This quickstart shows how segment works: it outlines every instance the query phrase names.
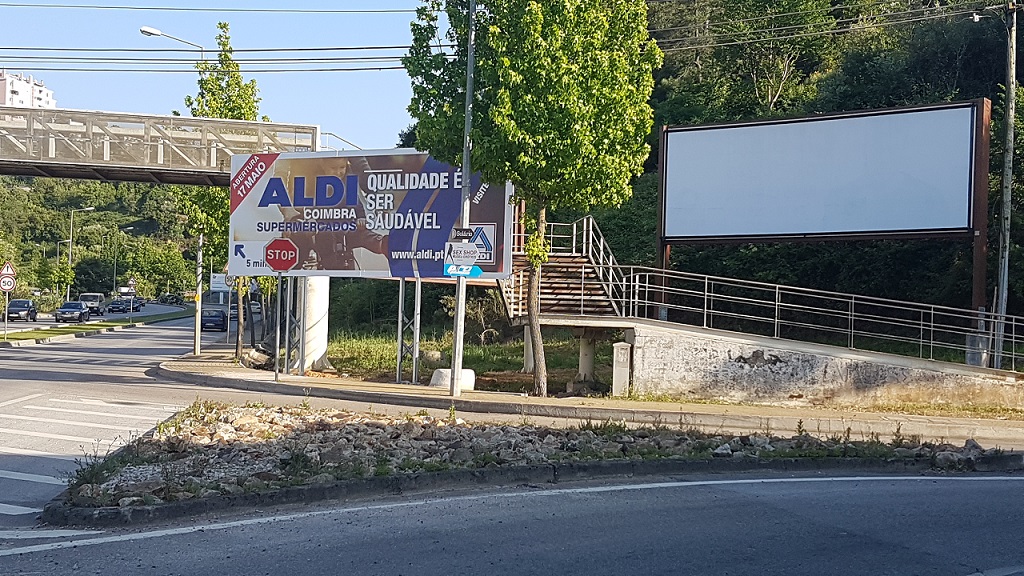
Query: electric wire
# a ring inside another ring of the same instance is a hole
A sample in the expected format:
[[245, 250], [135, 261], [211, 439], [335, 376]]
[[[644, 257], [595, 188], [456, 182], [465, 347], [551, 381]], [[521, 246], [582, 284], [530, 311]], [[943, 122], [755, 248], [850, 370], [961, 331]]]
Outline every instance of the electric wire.
[[246, 13], [301, 14], [391, 14], [416, 13], [416, 9], [315, 9], [293, 8], [249, 8], [227, 7], [187, 7], [153, 6], [103, 5], [71, 4], [36, 4], [5, 2], [0, 2], [0, 7], [15, 8], [72, 9], [141, 11], [184, 12]]

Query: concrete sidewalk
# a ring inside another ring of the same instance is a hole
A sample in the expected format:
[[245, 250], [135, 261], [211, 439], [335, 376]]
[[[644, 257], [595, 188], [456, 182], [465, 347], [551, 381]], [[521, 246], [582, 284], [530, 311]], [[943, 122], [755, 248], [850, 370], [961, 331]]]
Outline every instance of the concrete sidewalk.
[[751, 433], [794, 435], [800, 426], [809, 433], [823, 437], [842, 436], [849, 427], [852, 440], [864, 440], [876, 433], [883, 442], [889, 442], [897, 428], [903, 437], [920, 436], [921, 441], [944, 442], [960, 445], [968, 438], [973, 438], [986, 448], [1024, 449], [1024, 421], [926, 416], [837, 410], [808, 407], [754, 406], [649, 402], [607, 398], [539, 398], [507, 393], [470, 391], [455, 399], [450, 397], [447, 388], [367, 382], [348, 378], [312, 377], [284, 375], [276, 383], [273, 372], [244, 368], [233, 362], [233, 350], [215, 344], [198, 357], [189, 355], [161, 364], [157, 375], [173, 380], [205, 386], [239, 389], [267, 393], [328, 398], [382, 405], [407, 406], [413, 411], [423, 408], [448, 410], [454, 403], [456, 411], [480, 414], [510, 414], [524, 417], [564, 419], [568, 422], [613, 420], [636, 424], [659, 424], [671, 427], [698, 428], [706, 432]]

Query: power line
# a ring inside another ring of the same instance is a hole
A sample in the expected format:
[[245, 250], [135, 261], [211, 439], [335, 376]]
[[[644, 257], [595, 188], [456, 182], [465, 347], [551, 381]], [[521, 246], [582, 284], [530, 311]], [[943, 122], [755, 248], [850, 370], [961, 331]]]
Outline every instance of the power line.
[[[656, 32], [679, 31], [732, 24], [758, 21], [823, 12], [829, 13], [848, 8], [862, 8], [884, 4], [890, 4], [892, 0], [881, 0], [863, 5], [842, 5], [831, 7], [809, 10], [767, 15], [735, 20], [727, 20], [693, 25], [655, 29], [649, 29], [648, 32]], [[659, 0], [659, 2], [669, 1], [673, 0]], [[647, 3], [655, 3], [650, 0]]]
[[[197, 69], [152, 69], [130, 68], [76, 68], [54, 67], [33, 67], [31, 71], [79, 72], [100, 73], [181, 73], [198, 74]], [[373, 71], [404, 70], [404, 66], [378, 66], [376, 67], [342, 68], [314, 68], [292, 69], [266, 69], [240, 70], [245, 74], [288, 73], [329, 72], [350, 72]], [[216, 70], [211, 72], [211, 74], [217, 74]]]
[[252, 13], [301, 14], [391, 14], [416, 13], [416, 9], [305, 9], [283, 8], [239, 8], [217, 7], [155, 7], [112, 5], [58, 4], [43, 4], [9, 3], [0, 3], [0, 7], [19, 8], [70, 9], [145, 11], [180, 12]]
[[[194, 58], [143, 58], [121, 57], [102, 57], [88, 56], [82, 57], [68, 56], [7, 55], [0, 53], [0, 62], [23, 62], [28, 63], [38, 61], [49, 63], [92, 63], [107, 64], [130, 63], [155, 64], [195, 64], [198, 60]], [[284, 58], [236, 58], [232, 61], [241, 64], [276, 64], [299, 63], [350, 62], [400, 61], [404, 56], [351, 56], [349, 57], [326, 57], [312, 58], [306, 57]]]
[[[924, 8], [911, 10], [836, 20], [832, 21], [815, 22], [769, 28], [765, 29], [736, 31], [711, 34], [701, 37], [689, 37], [665, 38], [656, 40], [660, 43], [671, 42], [685, 42], [713, 40], [718, 41], [732, 37], [774, 33], [782, 31], [790, 31], [815, 28], [824, 25], [836, 25], [851, 24], [856, 22], [873, 21], [885, 18], [914, 15], [935, 10], [934, 8]], [[944, 17], [952, 14], [944, 13], [935, 16]], [[898, 21], [910, 21], [906, 18]], [[972, 9], [969, 13], [976, 11]], [[862, 25], [861, 29], [867, 27]]]
[[730, 42], [668, 48], [664, 48], [662, 52], [669, 52], [722, 47], [748, 44], [828, 35], [897, 25], [952, 17], [975, 13], [974, 9], [969, 11], [956, 12], [888, 22], [882, 22], [853, 29], [837, 29], [784, 36], [757, 38]]
[[[106, 53], [110, 52], [149, 53], [191, 53], [198, 54], [202, 51], [196, 49], [174, 48], [78, 48], [48, 47], [0, 46], [0, 50], [50, 52], [99, 52]], [[232, 53], [283, 52], [308, 52], [368, 50], [407, 50], [412, 47], [408, 45], [385, 45], [381, 46], [357, 46], [323, 47], [266, 48], [232, 49]], [[451, 44], [444, 44], [443, 47], [451, 47]], [[204, 50], [209, 53], [214, 50]]]

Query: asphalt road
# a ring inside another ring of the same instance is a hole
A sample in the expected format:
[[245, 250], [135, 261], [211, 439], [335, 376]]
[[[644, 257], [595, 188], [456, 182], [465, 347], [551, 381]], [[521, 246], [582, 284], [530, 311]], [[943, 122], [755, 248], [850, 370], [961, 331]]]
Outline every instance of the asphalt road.
[[1010, 576], [1024, 574], [1024, 504], [1020, 503], [1024, 477], [771, 478], [767, 483], [751, 476], [667, 480], [661, 484], [584, 486], [461, 494], [442, 499], [394, 499], [366, 505], [304, 509], [223, 522], [207, 520], [197, 525], [61, 537], [47, 542], [9, 542], [0, 552], [0, 573], [7, 575], [135, 574], [213, 576], [268, 574], [501, 575], [777, 575], [781, 576], [872, 575]]
[[[42, 507], [65, 488], [67, 475], [78, 469], [79, 463], [107, 453], [132, 437], [144, 433], [199, 397], [233, 403], [258, 400], [273, 404], [292, 405], [302, 402], [304, 398], [201, 387], [158, 380], [149, 375], [161, 362], [191, 352], [193, 337], [192, 318], [48, 344], [14, 348], [0, 348], [0, 530], [32, 528]], [[309, 398], [311, 406], [395, 414], [407, 413], [416, 409]], [[205, 332], [203, 338], [204, 346], [224, 342], [224, 332]], [[440, 417], [447, 414], [443, 411], [429, 411]]]

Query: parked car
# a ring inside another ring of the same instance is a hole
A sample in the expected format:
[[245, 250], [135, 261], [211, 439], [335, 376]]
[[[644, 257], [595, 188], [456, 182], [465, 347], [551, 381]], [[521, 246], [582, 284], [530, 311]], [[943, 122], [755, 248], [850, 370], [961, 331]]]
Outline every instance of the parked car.
[[38, 310], [33, 300], [27, 299], [16, 299], [10, 301], [7, 308], [7, 318], [10, 320], [16, 320], [37, 321]]
[[249, 309], [253, 315], [262, 314], [262, 308], [260, 303], [255, 301], [251, 301]]
[[91, 315], [103, 316], [105, 312], [104, 310], [103, 303], [106, 297], [101, 293], [84, 293], [79, 295], [79, 301], [84, 302], [89, 309]]
[[90, 319], [90, 314], [89, 309], [84, 302], [76, 301], [70, 301], [62, 304], [55, 312], [55, 320], [59, 322], [64, 321], [84, 322]]
[[127, 300], [120, 299], [116, 299], [109, 303], [107, 307], [107, 310], [112, 313], [124, 313], [128, 311], [129, 305]]
[[217, 309], [202, 310], [201, 321], [201, 329], [204, 330], [211, 329], [209, 330], [227, 331], [228, 327], [228, 317], [224, 310]]
[[238, 307], [237, 303], [232, 303], [229, 308], [229, 320], [237, 320], [238, 316]]

